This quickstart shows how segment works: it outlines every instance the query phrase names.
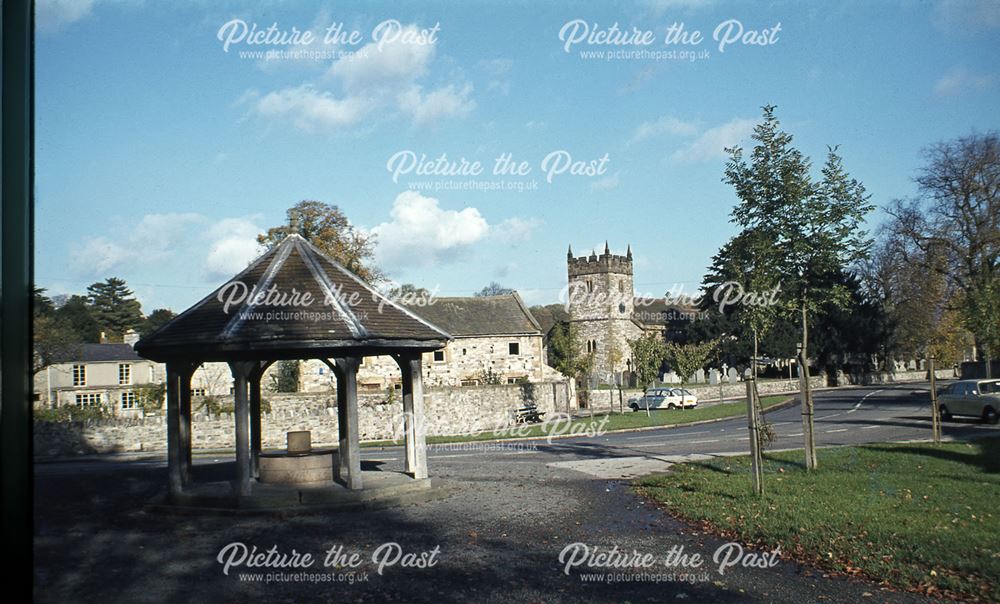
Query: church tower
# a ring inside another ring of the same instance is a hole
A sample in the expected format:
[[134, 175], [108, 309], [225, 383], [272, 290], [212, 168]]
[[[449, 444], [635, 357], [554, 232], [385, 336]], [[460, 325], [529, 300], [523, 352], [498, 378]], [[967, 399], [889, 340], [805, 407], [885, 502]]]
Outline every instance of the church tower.
[[606, 242], [603, 253], [599, 256], [595, 251], [588, 256], [574, 257], [571, 246], [567, 252], [568, 275], [567, 299], [571, 323], [580, 339], [583, 353], [595, 352], [594, 375], [601, 381], [606, 383], [614, 381], [615, 376], [626, 370], [631, 354], [627, 341], [641, 336], [642, 331], [633, 321], [634, 300], [632, 252], [629, 246], [626, 255], [612, 255]]

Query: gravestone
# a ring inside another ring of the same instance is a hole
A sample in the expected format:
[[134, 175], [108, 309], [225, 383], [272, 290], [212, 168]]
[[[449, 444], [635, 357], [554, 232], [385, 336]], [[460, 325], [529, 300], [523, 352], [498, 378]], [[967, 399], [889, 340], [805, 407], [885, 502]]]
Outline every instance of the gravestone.
[[694, 375], [694, 382], [699, 384], [705, 382], [705, 373], [703, 369], [699, 368]]
[[737, 384], [739, 381], [739, 372], [734, 368], [730, 368], [728, 374], [728, 380], [730, 384]]
[[908, 370], [913, 371], [917, 370], [917, 366], [915, 360], [911, 359], [908, 363], [907, 368]]
[[926, 365], [926, 359], [921, 359], [919, 362], [919, 370], [921, 371], [925, 371], [927, 370]]
[[710, 385], [718, 385], [720, 381], [720, 373], [717, 369], [713, 368], [709, 372], [709, 381]]
[[662, 375], [662, 382], [672, 384], [679, 383], [680, 381], [679, 376], [673, 371], [671, 371]]

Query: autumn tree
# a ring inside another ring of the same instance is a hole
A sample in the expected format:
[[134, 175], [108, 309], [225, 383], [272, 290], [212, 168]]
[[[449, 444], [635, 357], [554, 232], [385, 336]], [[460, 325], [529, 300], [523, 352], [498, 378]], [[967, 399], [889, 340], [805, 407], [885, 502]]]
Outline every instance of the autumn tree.
[[305, 199], [287, 210], [285, 224], [271, 228], [265, 233], [258, 236], [258, 243], [269, 248], [289, 235], [296, 232], [325, 254], [367, 282], [377, 284], [385, 280], [385, 275], [374, 263], [376, 235], [362, 231], [353, 226], [338, 206]]
[[986, 376], [991, 376], [991, 361], [1000, 346], [997, 333], [1000, 328], [1000, 309], [997, 301], [997, 283], [1000, 278], [1000, 135], [994, 131], [983, 135], [975, 134], [935, 144], [923, 151], [926, 164], [917, 175], [918, 195], [912, 199], [895, 201], [888, 211], [892, 218], [892, 234], [906, 241], [914, 252], [905, 259], [917, 263], [923, 270], [932, 271], [944, 277], [955, 294], [953, 308], [960, 312], [965, 327], [973, 334], [986, 368]]

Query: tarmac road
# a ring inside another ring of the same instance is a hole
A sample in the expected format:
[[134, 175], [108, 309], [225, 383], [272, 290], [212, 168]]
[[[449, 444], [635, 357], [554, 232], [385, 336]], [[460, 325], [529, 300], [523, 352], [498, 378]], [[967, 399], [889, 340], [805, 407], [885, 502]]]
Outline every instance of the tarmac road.
[[[275, 517], [171, 516], [142, 512], [143, 503], [163, 488], [166, 477], [163, 459], [128, 460], [121, 458], [35, 464], [35, 597], [37, 601], [220, 602], [264, 600], [271, 602], [578, 602], [747, 601], [790, 602], [927, 601], [913, 594], [895, 593], [857, 579], [824, 576], [822, 572], [787, 561], [772, 568], [734, 568], [720, 576], [710, 558], [725, 542], [675, 521], [634, 494], [622, 477], [660, 470], [685, 455], [742, 453], [747, 447], [745, 420], [735, 419], [688, 427], [577, 438], [486, 445], [473, 442], [468, 450], [436, 446], [429, 451], [430, 472], [455, 488], [450, 497], [426, 503], [364, 512]], [[928, 393], [913, 394], [926, 384], [880, 388], [854, 388], [816, 392], [816, 432], [821, 446], [929, 438]], [[310, 568], [326, 575], [322, 580], [253, 580], [232, 570], [227, 576], [217, 558], [224, 547], [233, 542], [288, 552], [310, 552], [318, 558], [335, 546], [360, 554], [361, 565], [355, 569]], [[652, 554], [659, 560], [672, 550], [700, 554], [709, 563], [685, 578], [657, 566], [644, 576], [631, 572], [589, 580], [580, 567], [567, 572], [559, 557], [572, 542], [605, 552]], [[434, 566], [427, 568], [388, 567], [381, 576], [371, 556], [385, 543], [396, 543], [416, 560], [438, 548]], [[801, 447], [800, 409], [796, 406], [766, 414], [778, 433], [775, 448]], [[945, 423], [946, 438], [964, 438], [1000, 433], [999, 428], [970, 422]], [[232, 461], [224, 457], [198, 457], [195, 474], [232, 475]], [[364, 449], [363, 459], [401, 469], [401, 449]]]

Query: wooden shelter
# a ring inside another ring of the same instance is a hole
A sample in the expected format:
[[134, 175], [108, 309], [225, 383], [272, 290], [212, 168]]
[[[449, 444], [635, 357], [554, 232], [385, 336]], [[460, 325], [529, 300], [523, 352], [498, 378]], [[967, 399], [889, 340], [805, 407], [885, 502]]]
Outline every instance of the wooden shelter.
[[339, 478], [349, 490], [362, 489], [358, 426], [357, 371], [365, 355], [388, 355], [394, 358], [402, 373], [406, 473], [417, 479], [427, 478], [426, 448], [423, 424], [422, 354], [444, 347], [451, 336], [408, 309], [393, 302], [297, 234], [290, 235], [254, 261], [248, 267], [160, 329], [140, 340], [134, 348], [140, 356], [166, 364], [169, 495], [180, 495], [191, 482], [191, 375], [204, 362], [228, 362], [233, 375], [236, 463], [235, 496], [251, 496], [257, 474], [261, 449], [261, 380], [265, 370], [277, 360], [320, 359], [330, 367], [337, 379], [337, 406], [339, 433]]

